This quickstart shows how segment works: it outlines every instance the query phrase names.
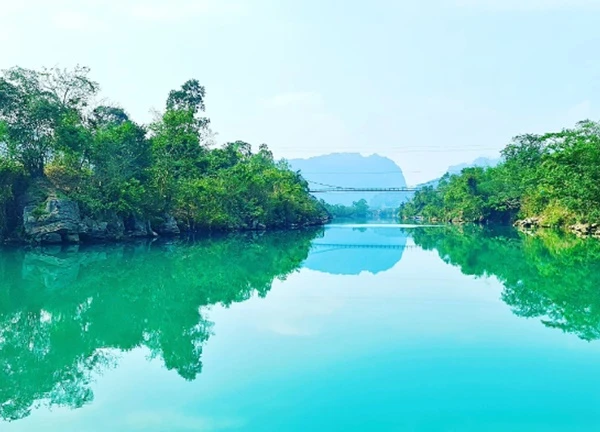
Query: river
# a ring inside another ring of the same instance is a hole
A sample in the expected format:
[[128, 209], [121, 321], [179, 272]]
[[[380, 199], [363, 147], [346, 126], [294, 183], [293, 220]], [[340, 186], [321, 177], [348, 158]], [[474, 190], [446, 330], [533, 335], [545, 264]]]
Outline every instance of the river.
[[192, 240], [86, 247], [33, 249], [7, 248], [0, 250], [0, 426], [2, 432], [191, 431], [600, 431], [600, 243], [547, 233], [535, 238], [509, 230], [494, 231], [471, 227], [423, 227], [368, 225], [330, 225], [323, 230], [205, 237]]

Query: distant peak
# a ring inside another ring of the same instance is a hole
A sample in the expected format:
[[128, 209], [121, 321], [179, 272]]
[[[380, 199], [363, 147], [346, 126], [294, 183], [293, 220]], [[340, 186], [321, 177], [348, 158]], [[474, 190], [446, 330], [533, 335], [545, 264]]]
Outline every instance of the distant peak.
[[294, 158], [288, 160], [297, 161], [302, 161], [330, 159], [363, 159], [382, 160], [386, 160], [393, 161], [389, 158], [375, 153], [368, 155], [364, 155], [360, 153], [356, 152], [335, 152], [326, 154], [318, 155], [302, 158]]

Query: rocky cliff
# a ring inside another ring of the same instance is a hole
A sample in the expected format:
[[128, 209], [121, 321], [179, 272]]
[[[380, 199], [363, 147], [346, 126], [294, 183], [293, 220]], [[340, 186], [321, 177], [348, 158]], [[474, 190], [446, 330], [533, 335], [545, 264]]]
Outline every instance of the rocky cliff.
[[180, 230], [173, 216], [167, 215], [156, 223], [156, 230], [149, 221], [135, 217], [130, 217], [125, 220], [114, 213], [107, 214], [93, 218], [89, 216], [81, 217], [78, 203], [72, 200], [53, 197], [50, 197], [41, 202], [27, 205], [23, 209], [23, 240], [28, 242], [46, 244], [115, 241], [131, 238], [151, 238], [159, 235], [166, 236], [180, 235]]
[[[86, 216], [82, 217], [78, 203], [72, 200], [51, 196], [40, 201], [31, 203], [23, 207], [23, 227], [22, 234], [16, 240], [38, 244], [74, 244], [82, 242], [111, 242], [131, 239], [178, 236], [184, 231], [189, 231], [184, 224], [180, 224], [173, 215], [166, 214], [152, 221], [134, 216], [123, 218], [113, 212], [94, 217]], [[240, 230], [253, 230], [260, 231], [268, 229], [265, 225], [256, 222], [251, 224], [239, 227]], [[329, 222], [329, 216], [324, 217], [309, 225], [320, 225]], [[298, 229], [303, 227], [294, 223], [287, 228], [291, 229]]]

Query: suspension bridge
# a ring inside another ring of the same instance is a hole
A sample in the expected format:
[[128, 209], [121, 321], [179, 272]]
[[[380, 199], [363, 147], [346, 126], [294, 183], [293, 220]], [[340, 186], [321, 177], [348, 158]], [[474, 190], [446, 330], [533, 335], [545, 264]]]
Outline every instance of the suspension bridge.
[[420, 248], [414, 245], [396, 244], [356, 244], [328, 243], [324, 243], [316, 242], [312, 244], [312, 248], [320, 248], [343, 249], [405, 249]]
[[342, 187], [336, 187], [334, 188], [329, 188], [309, 189], [309, 193], [319, 193], [342, 192], [415, 192], [420, 189], [414, 188], [364, 188]]
[[374, 192], [378, 193], [385, 192], [393, 192], [397, 193], [406, 192], [404, 193], [415, 192], [421, 189], [418, 188], [404, 187], [385, 187], [381, 188], [377, 187], [346, 187], [327, 184], [315, 182], [309, 180], [308, 182], [314, 185], [309, 188], [309, 192], [313, 194], [337, 192]]

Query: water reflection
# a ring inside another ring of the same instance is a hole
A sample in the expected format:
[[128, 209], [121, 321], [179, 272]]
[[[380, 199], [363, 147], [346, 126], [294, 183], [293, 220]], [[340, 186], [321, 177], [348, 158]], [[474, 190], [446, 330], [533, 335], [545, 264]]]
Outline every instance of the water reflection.
[[[548, 233], [534, 239], [509, 230], [501, 232], [470, 227], [424, 228], [405, 230], [398, 227], [330, 227], [324, 231], [294, 232], [202, 239], [193, 242], [147, 243], [106, 246], [81, 249], [0, 250], [0, 419], [19, 420], [40, 404], [79, 407], [94, 400], [90, 385], [92, 377], [119, 364], [119, 354], [144, 347], [167, 368], [190, 382], [202, 372], [202, 351], [214, 328], [207, 318], [205, 306], [220, 304], [227, 306], [249, 299], [252, 295], [267, 296], [275, 279], [283, 279], [301, 267], [332, 274], [355, 275], [364, 272], [374, 273], [384, 290], [364, 290], [364, 280], [373, 281], [374, 277], [337, 278], [338, 287], [346, 291], [350, 278], [355, 301], [376, 316], [385, 302], [393, 316], [398, 316], [397, 308], [410, 303], [392, 303], [383, 294], [411, 287], [403, 278], [402, 265], [388, 274], [381, 274], [401, 262], [409, 237], [423, 249], [435, 251], [444, 262], [459, 267], [465, 275], [497, 277], [504, 287], [502, 299], [518, 316], [542, 320], [545, 325], [592, 341], [600, 337], [600, 242], [580, 240]], [[335, 354], [336, 330], [356, 323], [356, 314], [347, 320], [331, 319], [331, 337], [317, 349], [312, 340], [288, 340], [289, 345], [314, 352], [316, 366], [329, 353], [332, 371], [347, 360]], [[410, 362], [407, 354], [423, 339], [436, 345], [423, 347], [428, 357], [431, 346], [445, 352], [457, 348], [440, 334], [433, 343], [418, 326], [408, 333], [415, 345], [391, 354], [378, 370], [384, 373], [401, 357], [406, 361], [394, 371], [411, 375], [401, 368], [419, 366], [422, 361]], [[375, 360], [374, 348], [386, 350], [391, 327], [378, 327], [379, 320], [370, 320], [375, 323], [367, 337], [357, 338], [369, 342], [365, 363], [359, 363], [356, 383], [362, 384], [362, 371]], [[280, 303], [286, 317], [301, 308], [302, 300], [320, 311], [326, 303], [324, 295], [303, 297], [299, 293]], [[457, 292], [443, 293], [454, 302], [442, 303], [439, 310], [461, 314], [456, 302], [469, 309]], [[320, 284], [337, 279], [314, 272], [305, 272], [301, 284]], [[429, 301], [416, 290], [408, 293], [406, 299]], [[475, 344], [469, 359], [488, 351]], [[480, 324], [474, 313], [465, 328], [474, 328]], [[257, 305], [256, 316], [268, 315], [264, 304]], [[315, 393], [327, 400], [328, 388], [321, 388]], [[473, 371], [480, 366], [478, 359], [463, 370]], [[405, 261], [423, 258], [424, 253], [405, 256]], [[253, 370], [252, 374], [270, 375], [271, 370]], [[442, 370], [437, 363], [421, 377], [428, 377], [431, 370]], [[439, 379], [443, 385], [449, 378], [442, 373]], [[282, 381], [302, 378], [291, 374]], [[431, 253], [426, 262], [438, 261]], [[285, 290], [275, 290], [270, 299]], [[404, 336], [401, 329], [392, 333]], [[466, 373], [448, 376], [466, 377]], [[347, 383], [346, 375], [338, 383]], [[431, 394], [422, 399], [431, 402]]]
[[391, 269], [401, 260], [409, 234], [397, 226], [389, 225], [363, 227], [350, 225], [335, 225], [326, 227], [323, 237], [314, 242], [310, 255], [304, 264], [304, 267], [321, 272], [338, 275], [357, 275], [363, 272], [377, 274]]
[[422, 229], [414, 231], [414, 242], [425, 249], [437, 251], [442, 259], [449, 264], [459, 267], [464, 274], [478, 276], [495, 276], [504, 286], [502, 300], [511, 307], [514, 314], [523, 317], [540, 319], [544, 325], [577, 335], [581, 339], [590, 341], [600, 339], [600, 241], [593, 239], [585, 240], [548, 231], [533, 237], [510, 230], [490, 230], [477, 227], [447, 227], [443, 229]]
[[214, 304], [228, 305], [248, 299], [252, 295], [266, 296], [275, 278], [282, 279], [298, 268], [308, 255], [311, 241], [318, 233], [314, 231], [288, 233], [275, 233], [258, 236], [232, 236], [216, 239], [206, 239], [188, 244], [144, 244], [95, 247], [80, 251], [74, 249], [4, 250], [0, 252], [0, 339], [0, 418], [10, 421], [26, 417], [41, 400], [50, 405], [80, 407], [94, 398], [89, 386], [92, 375], [115, 364], [114, 353], [129, 351], [142, 346], [147, 347], [154, 357], [162, 358], [166, 369], [174, 370], [185, 380], [194, 380], [202, 369], [201, 357], [203, 345], [211, 335], [211, 324], [203, 316], [201, 307]]

